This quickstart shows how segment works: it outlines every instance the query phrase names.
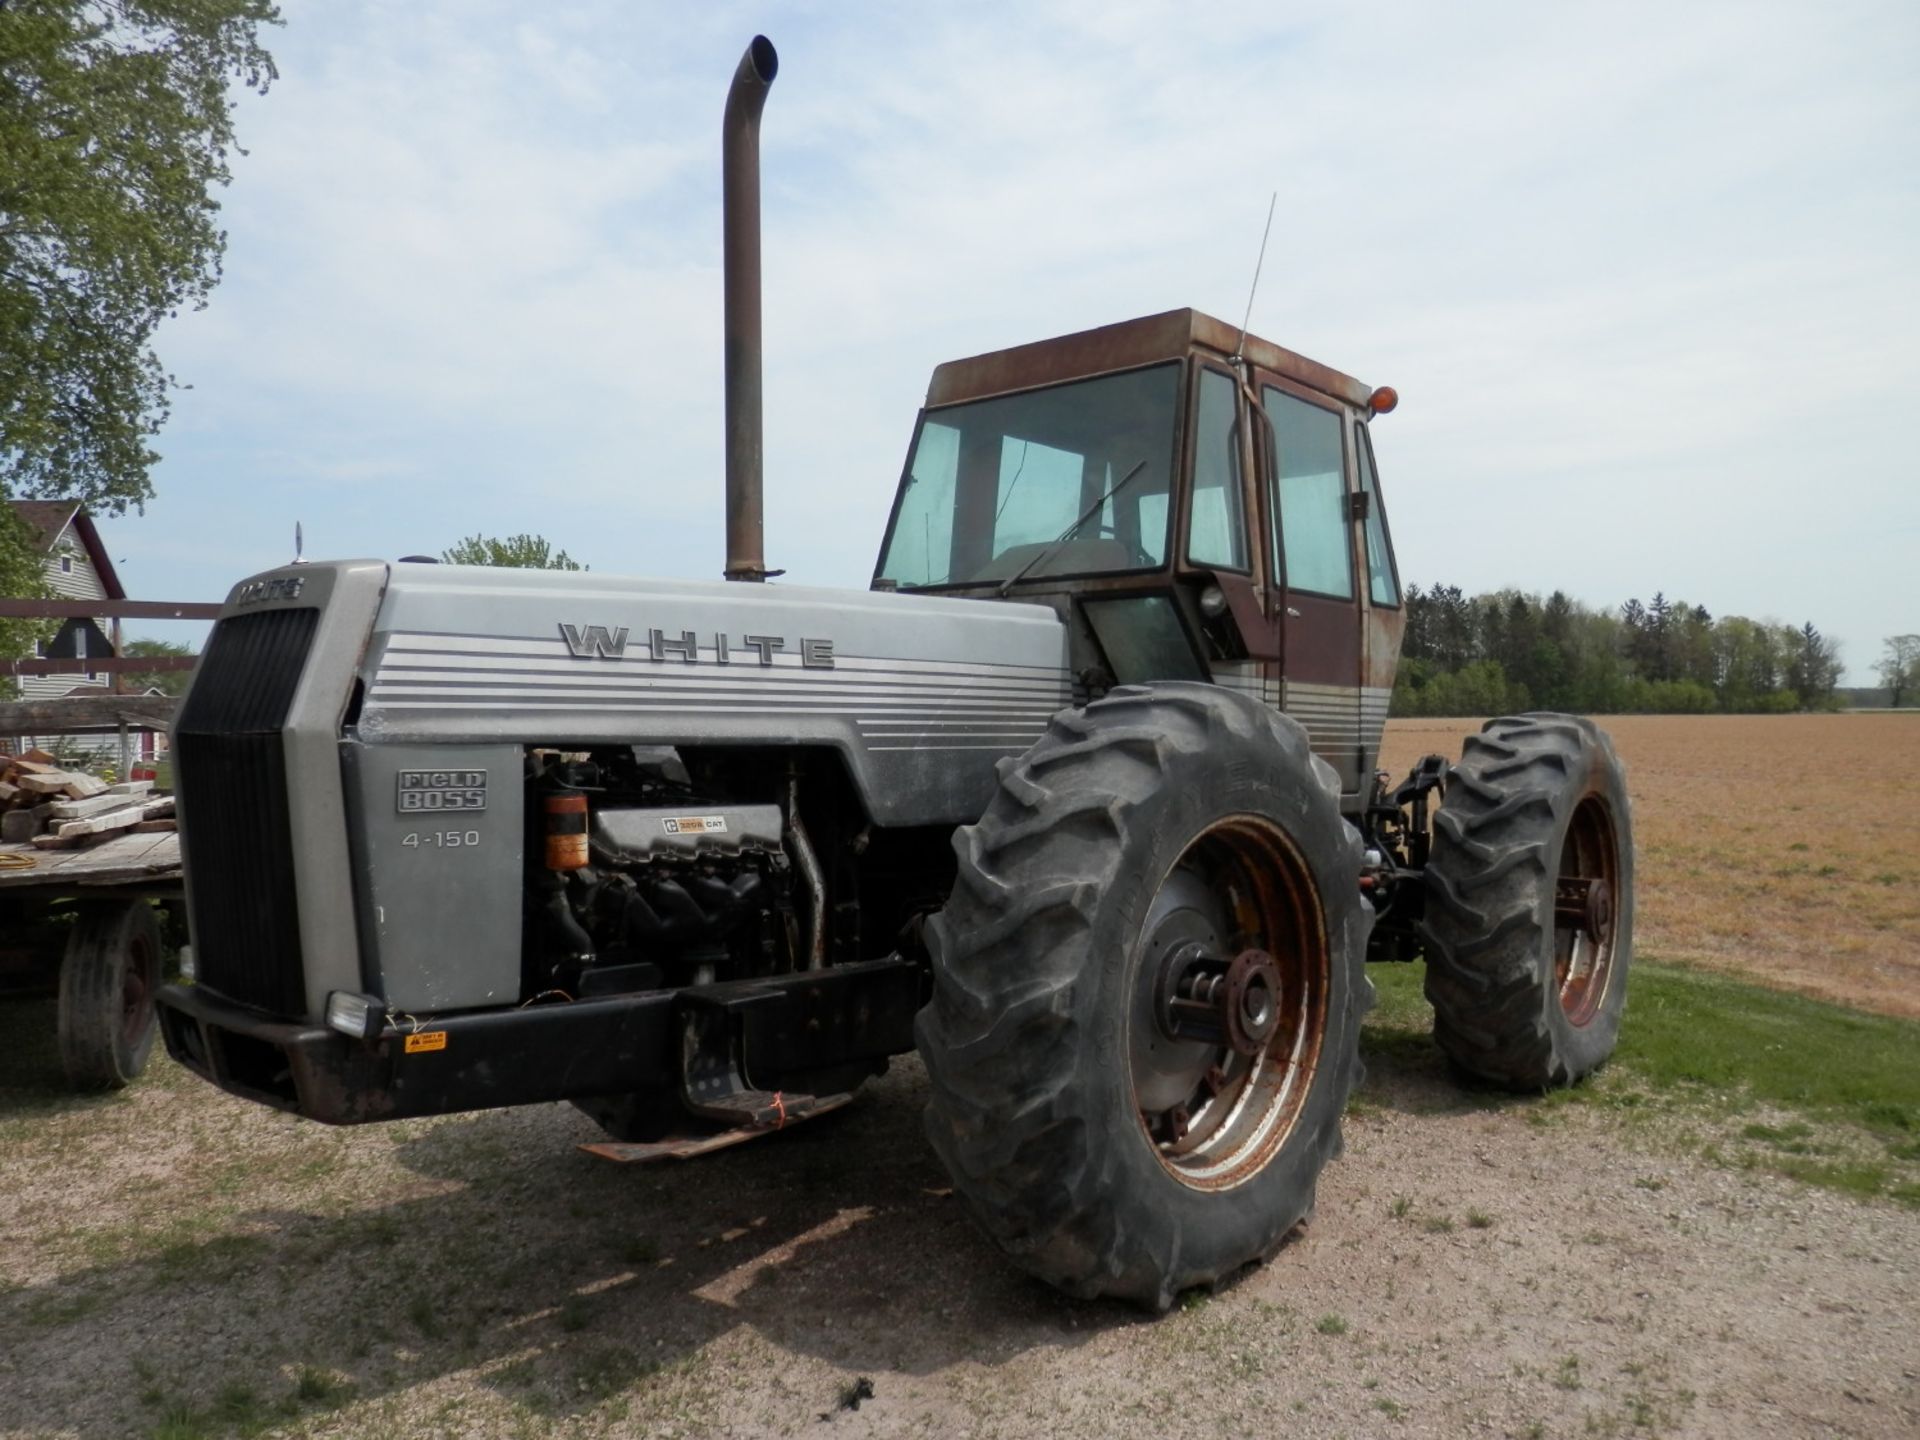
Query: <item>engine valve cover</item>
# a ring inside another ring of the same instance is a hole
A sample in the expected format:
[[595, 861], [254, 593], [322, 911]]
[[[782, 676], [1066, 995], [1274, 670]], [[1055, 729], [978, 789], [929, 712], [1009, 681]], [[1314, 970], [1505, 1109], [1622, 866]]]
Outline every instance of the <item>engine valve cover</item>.
[[678, 809], [607, 806], [593, 810], [590, 832], [594, 850], [613, 861], [628, 864], [777, 852], [782, 848], [783, 816], [777, 804], [713, 808], [696, 806]]

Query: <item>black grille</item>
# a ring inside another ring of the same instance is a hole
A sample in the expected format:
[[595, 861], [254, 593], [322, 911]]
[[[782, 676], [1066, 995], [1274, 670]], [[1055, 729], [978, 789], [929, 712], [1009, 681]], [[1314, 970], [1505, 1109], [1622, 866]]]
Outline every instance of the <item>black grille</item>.
[[282, 730], [313, 640], [319, 611], [287, 608], [222, 619], [210, 636], [191, 691], [173, 726], [172, 755], [183, 818], [182, 839], [191, 887], [191, 918], [197, 983], [236, 1001], [282, 1015], [302, 1014], [306, 1009]]

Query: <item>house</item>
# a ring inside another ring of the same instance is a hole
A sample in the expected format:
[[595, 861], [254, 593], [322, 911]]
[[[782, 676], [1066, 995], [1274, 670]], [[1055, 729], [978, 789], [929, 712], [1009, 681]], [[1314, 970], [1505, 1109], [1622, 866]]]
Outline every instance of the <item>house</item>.
[[[80, 600], [123, 600], [127, 596], [91, 518], [78, 500], [13, 500], [8, 503], [42, 557], [47, 586], [58, 598]], [[97, 617], [63, 621], [54, 638], [37, 646], [39, 657], [83, 659], [113, 655], [113, 623]], [[87, 671], [40, 676], [23, 675], [16, 678], [22, 701], [106, 692], [112, 683], [105, 673]], [[22, 749], [36, 745], [65, 753], [88, 751], [104, 764], [118, 763], [119, 735], [94, 733], [65, 736], [11, 736]], [[128, 732], [134, 757], [148, 761], [166, 749], [166, 735], [148, 730]]]
[[[49, 589], [59, 598], [85, 600], [127, 598], [91, 519], [78, 501], [14, 500], [9, 502], [17, 519], [43, 557], [43, 569]], [[98, 619], [66, 622], [52, 642], [39, 646], [38, 655], [83, 658], [88, 654], [111, 654], [111, 647], [100, 648], [107, 635]], [[106, 675], [19, 676], [19, 693], [23, 699], [52, 698], [84, 687], [107, 688]]]

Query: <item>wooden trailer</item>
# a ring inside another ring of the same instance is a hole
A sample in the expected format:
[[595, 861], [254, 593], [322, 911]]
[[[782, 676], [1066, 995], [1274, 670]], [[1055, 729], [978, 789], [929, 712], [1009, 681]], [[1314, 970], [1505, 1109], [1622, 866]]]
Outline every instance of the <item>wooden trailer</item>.
[[[178, 834], [149, 829], [89, 835], [73, 848], [44, 848], [29, 841], [0, 842], [0, 994], [57, 993], [58, 1048], [67, 1079], [78, 1088], [118, 1088], [140, 1075], [156, 1037], [154, 1000], [161, 983], [167, 932], [184, 935], [184, 898]], [[85, 700], [0, 703], [0, 734], [33, 733], [53, 721], [63, 734], [86, 728], [117, 729], [130, 724], [166, 723], [174, 702], [164, 697], [96, 697]]]

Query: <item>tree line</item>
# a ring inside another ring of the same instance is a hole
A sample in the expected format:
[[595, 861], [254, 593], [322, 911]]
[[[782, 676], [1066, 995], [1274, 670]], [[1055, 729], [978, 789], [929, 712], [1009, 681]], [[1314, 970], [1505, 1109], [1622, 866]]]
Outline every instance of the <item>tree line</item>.
[[1390, 710], [1394, 716], [1463, 716], [1543, 709], [1576, 713], [1770, 713], [1839, 708], [1836, 688], [1842, 673], [1839, 645], [1808, 622], [1799, 627], [1737, 616], [1713, 617], [1705, 607], [1656, 595], [1647, 604], [1632, 598], [1616, 611], [1591, 608], [1558, 591], [1545, 598], [1511, 589], [1469, 596], [1455, 585], [1409, 586], [1405, 598], [1407, 628]]

